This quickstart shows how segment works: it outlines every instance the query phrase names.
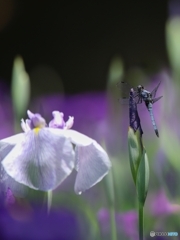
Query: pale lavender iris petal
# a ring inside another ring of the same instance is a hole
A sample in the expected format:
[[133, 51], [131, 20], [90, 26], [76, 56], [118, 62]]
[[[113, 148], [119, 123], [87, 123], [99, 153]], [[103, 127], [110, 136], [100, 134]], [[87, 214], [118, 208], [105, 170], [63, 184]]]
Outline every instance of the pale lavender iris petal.
[[24, 133], [21, 133], [14, 135], [10, 137], [6, 138], [0, 140], [0, 154], [1, 152], [1, 151], [3, 148], [4, 147], [7, 145], [12, 145], [14, 146], [19, 143], [24, 139]]
[[54, 128], [58, 128], [63, 129], [65, 128], [65, 124], [64, 119], [63, 120], [64, 114], [61, 112], [57, 111], [54, 111], [52, 112], [53, 118], [54, 119], [50, 121], [49, 126], [49, 127]]
[[31, 130], [30, 125], [29, 126], [27, 119], [25, 123], [24, 119], [21, 119], [21, 127], [24, 132], [29, 132], [27, 131]]
[[91, 144], [93, 140], [94, 141], [96, 141], [92, 139], [83, 134], [80, 133], [74, 130], [68, 129], [70, 130], [64, 130], [64, 135], [65, 135], [70, 138], [72, 143], [76, 145], [86, 146]]
[[73, 130], [69, 130], [65, 132], [68, 134], [71, 139], [72, 142], [76, 145], [75, 149], [76, 167], [78, 171], [75, 183], [75, 192], [80, 194], [82, 192], [88, 189], [93, 186], [97, 183], [102, 180], [102, 179], [108, 172], [111, 166], [111, 163], [106, 152], [104, 150], [97, 142], [90, 138], [84, 135]]
[[4, 168], [1, 163], [0, 170], [0, 189], [1, 193], [5, 194], [8, 188], [11, 188], [12, 191], [15, 196], [19, 197], [23, 197], [27, 194], [28, 190], [28, 187], [23, 184], [20, 183], [16, 181], [10, 176], [7, 173], [4, 169]]
[[[27, 187], [24, 185], [17, 182], [11, 177], [8, 175], [4, 169], [4, 168], [1, 163], [0, 164], [0, 186], [1, 192], [5, 194], [5, 193], [9, 187], [10, 187], [13, 192], [15, 196], [23, 197], [26, 193], [27, 191]], [[17, 135], [4, 139], [0, 141], [0, 163], [9, 153], [12, 150], [16, 143], [20, 142], [24, 138], [23, 134], [17, 134]]]
[[28, 131], [32, 129], [32, 124], [30, 119], [26, 119], [26, 121], [25, 121]]
[[30, 119], [31, 120], [26, 123], [30, 126], [31, 129], [38, 127], [44, 127], [46, 126], [46, 122], [44, 118], [39, 114], [37, 113], [33, 114], [32, 112], [28, 110], [27, 113]]
[[[36, 134], [35, 131], [30, 131], [24, 134], [25, 136], [24, 140], [20, 143], [16, 145], [13, 149], [5, 158], [2, 163], [7, 173], [17, 181], [26, 185], [32, 188], [46, 191], [57, 187], [71, 172], [74, 167], [74, 155], [72, 145], [66, 137], [60, 133], [56, 135], [48, 128], [42, 128]], [[60, 129], [56, 129], [57, 131]]]
[[34, 115], [29, 109], [27, 112], [28, 117], [31, 119], [35, 116]]
[[75, 192], [80, 194], [82, 192], [88, 189], [93, 186], [97, 183], [102, 180], [102, 179], [108, 172], [111, 166], [111, 164], [108, 157], [106, 153], [100, 146], [97, 142], [93, 141], [90, 145], [86, 146], [76, 146], [75, 150], [75, 154], [77, 163], [77, 167], [78, 171], [76, 178], [75, 185]]
[[70, 116], [69, 116], [69, 118], [67, 122], [66, 123], [66, 127], [64, 128], [69, 129], [73, 126], [74, 122], [74, 117]]

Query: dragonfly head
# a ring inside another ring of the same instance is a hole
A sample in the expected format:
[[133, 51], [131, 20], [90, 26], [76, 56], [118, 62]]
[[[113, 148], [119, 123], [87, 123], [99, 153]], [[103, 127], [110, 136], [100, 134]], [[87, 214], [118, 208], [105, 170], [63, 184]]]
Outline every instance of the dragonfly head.
[[140, 94], [144, 88], [142, 85], [138, 85], [137, 88], [137, 90]]

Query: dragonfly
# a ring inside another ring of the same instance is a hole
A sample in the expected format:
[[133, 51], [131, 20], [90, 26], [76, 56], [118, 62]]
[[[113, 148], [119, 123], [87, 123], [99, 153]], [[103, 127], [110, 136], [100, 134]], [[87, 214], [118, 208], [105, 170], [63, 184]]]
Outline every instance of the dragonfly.
[[[153, 112], [153, 104], [163, 97], [164, 96], [157, 97], [156, 99], [156, 94], [161, 82], [158, 83], [158, 84], [151, 92], [145, 89], [143, 85], [138, 85], [135, 91], [134, 92], [134, 96], [136, 99], [136, 103], [138, 104], [142, 104], [140, 103], [144, 102], [146, 107], [150, 114], [151, 121], [155, 132], [156, 136], [159, 137], [159, 133], [156, 124]], [[125, 95], [127, 92], [127, 84], [125, 81], [121, 81], [122, 89], [123, 90], [121, 102], [124, 104], [125, 103], [127, 98]], [[126, 91], [125, 89], [126, 86]]]

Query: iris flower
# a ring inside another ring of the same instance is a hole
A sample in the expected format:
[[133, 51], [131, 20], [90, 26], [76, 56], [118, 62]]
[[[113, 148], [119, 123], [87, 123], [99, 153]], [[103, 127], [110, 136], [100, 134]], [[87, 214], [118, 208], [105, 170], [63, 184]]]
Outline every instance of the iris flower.
[[75, 182], [75, 192], [79, 194], [88, 189], [100, 181], [108, 172], [111, 166], [111, 163], [106, 152], [104, 150], [96, 141], [74, 130], [70, 129], [73, 126], [74, 118], [69, 116], [68, 122], [64, 122], [63, 113], [56, 111], [52, 111], [53, 119], [47, 126], [45, 119], [38, 113], [34, 114], [28, 110], [27, 113], [29, 118], [25, 121], [21, 119], [21, 126], [24, 132], [2, 140], [0, 142], [0, 154], [4, 156], [2, 163], [5, 170], [14, 180], [31, 188], [38, 190], [46, 191], [55, 189], [71, 173], [74, 168], [77, 170], [77, 174]]

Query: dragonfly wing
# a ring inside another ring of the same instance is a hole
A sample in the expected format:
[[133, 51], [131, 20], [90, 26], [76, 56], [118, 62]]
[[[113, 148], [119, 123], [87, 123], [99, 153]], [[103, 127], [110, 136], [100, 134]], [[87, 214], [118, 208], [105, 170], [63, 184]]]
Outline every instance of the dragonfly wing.
[[129, 103], [129, 96], [130, 88], [129, 84], [125, 81], [121, 80], [123, 81], [121, 81], [118, 83], [117, 84], [117, 85], [120, 90], [120, 98], [119, 100], [122, 105], [128, 105]]
[[[123, 80], [121, 81], [116, 85], [118, 86], [120, 90], [120, 94], [121, 96], [120, 101], [122, 105], [126, 105], [129, 104], [129, 96], [130, 96], [129, 94], [132, 88], [126, 81]], [[138, 104], [142, 103], [142, 99], [139, 95], [139, 92], [138, 91], [134, 91], [134, 95], [133, 97], [135, 98], [135, 102]]]
[[161, 96], [159, 97], [153, 99], [153, 104], [163, 97], [164, 96]]
[[156, 87], [151, 93], [152, 94], [152, 98], [155, 98], [156, 94], [157, 91], [161, 82], [161, 80], [158, 85]]
[[129, 103], [129, 99], [127, 98], [119, 98], [119, 103], [120, 101], [121, 105], [128, 105]]

